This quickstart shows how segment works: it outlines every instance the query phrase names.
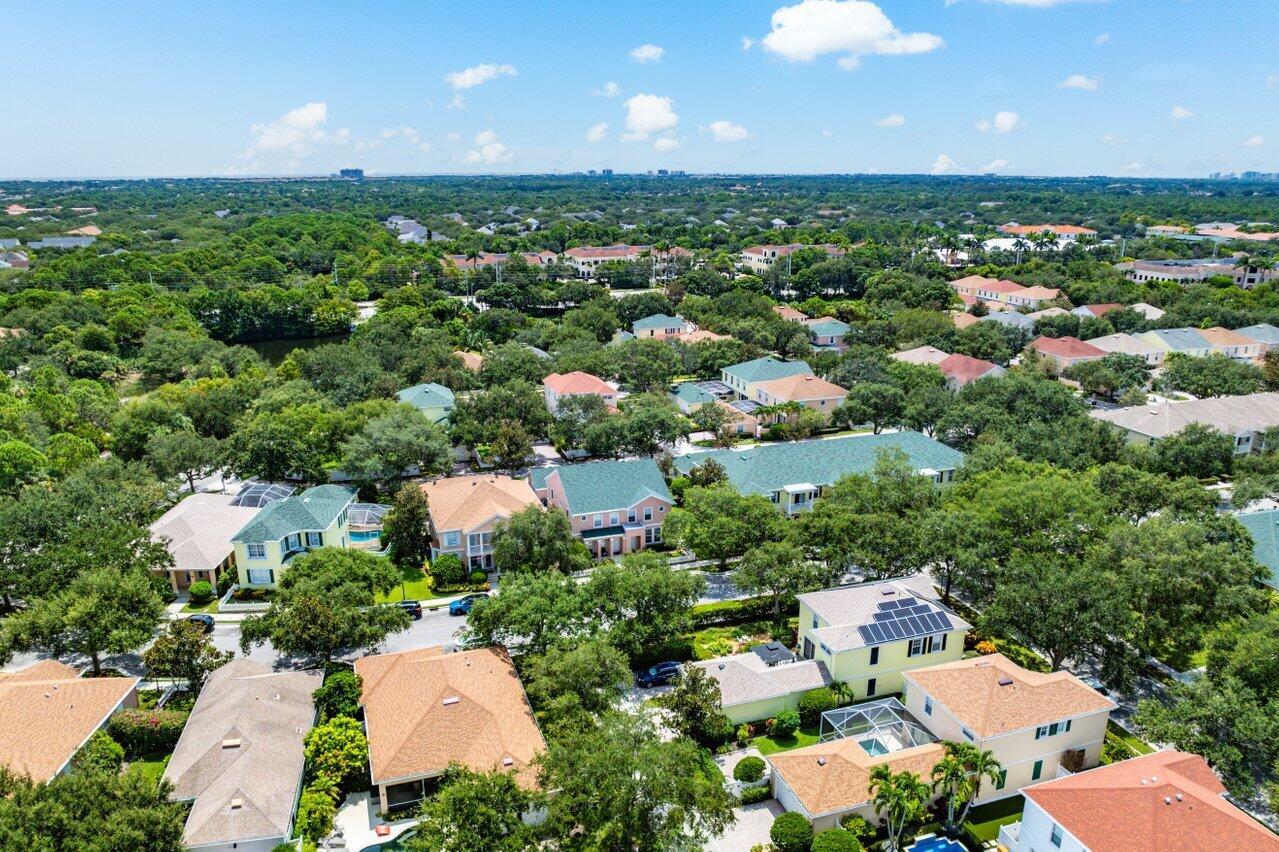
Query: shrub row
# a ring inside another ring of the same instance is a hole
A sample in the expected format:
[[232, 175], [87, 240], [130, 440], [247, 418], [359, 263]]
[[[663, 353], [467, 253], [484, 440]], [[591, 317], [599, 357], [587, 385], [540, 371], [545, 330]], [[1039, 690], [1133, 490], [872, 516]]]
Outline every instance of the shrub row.
[[740, 600], [730, 600], [698, 605], [693, 608], [693, 626], [695, 630], [713, 626], [719, 626], [750, 622], [772, 617], [772, 597], [757, 597]]
[[146, 754], [161, 751], [171, 751], [176, 745], [189, 716], [187, 711], [163, 709], [126, 709], [111, 717], [107, 730], [111, 737], [123, 747], [130, 759]]

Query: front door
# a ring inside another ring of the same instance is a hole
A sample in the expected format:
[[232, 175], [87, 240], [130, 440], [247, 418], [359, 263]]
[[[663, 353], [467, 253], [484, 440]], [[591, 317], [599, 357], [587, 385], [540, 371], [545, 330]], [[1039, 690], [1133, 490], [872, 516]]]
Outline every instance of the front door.
[[813, 659], [814, 646], [810, 639], [805, 638], [803, 645], [803, 657], [806, 659]]

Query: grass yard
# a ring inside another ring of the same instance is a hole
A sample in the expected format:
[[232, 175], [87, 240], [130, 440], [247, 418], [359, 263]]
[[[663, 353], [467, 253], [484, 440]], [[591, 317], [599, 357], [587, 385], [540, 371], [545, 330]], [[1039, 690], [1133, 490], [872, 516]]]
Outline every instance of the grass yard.
[[1115, 721], [1109, 720], [1107, 728], [1107, 737], [1114, 737], [1130, 750], [1139, 755], [1152, 754], [1155, 749], [1128, 731]]
[[984, 842], [997, 839], [1000, 827], [1019, 821], [1023, 810], [1024, 799], [1020, 794], [994, 802], [973, 808], [963, 826], [965, 833], [979, 846]]
[[771, 640], [771, 623], [765, 620], [739, 625], [708, 627], [691, 634], [695, 660], [705, 660], [749, 650], [750, 646]]
[[386, 595], [376, 594], [375, 601], [379, 603], [396, 602], [407, 600], [426, 601], [443, 597], [432, 591], [430, 577], [419, 569], [405, 567], [402, 571], [402, 583]]
[[219, 601], [216, 597], [207, 604], [195, 604], [189, 602], [182, 607], [181, 612], [186, 613], [194, 613], [217, 614]]
[[126, 777], [141, 777], [152, 787], [157, 786], [171, 756], [168, 752], [144, 755], [141, 759], [130, 762], [123, 773]]
[[817, 726], [804, 726], [794, 734], [786, 737], [775, 737], [768, 735], [759, 736], [751, 740], [750, 744], [757, 748], [765, 756], [811, 745], [818, 743], [819, 731]]

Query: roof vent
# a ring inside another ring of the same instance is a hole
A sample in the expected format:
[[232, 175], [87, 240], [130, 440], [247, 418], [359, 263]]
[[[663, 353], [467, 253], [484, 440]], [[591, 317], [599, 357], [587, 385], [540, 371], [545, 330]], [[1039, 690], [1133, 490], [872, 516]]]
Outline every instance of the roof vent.
[[1171, 797], [1164, 797], [1164, 801], [1165, 805], [1171, 805], [1172, 801]]
[[998, 681], [998, 685], [1003, 686], [1008, 686], [1014, 683], [1013, 679], [1008, 677], [1001, 677]]
[[1183, 794], [1179, 792], [1175, 795], [1176, 800], [1179, 802], [1183, 801]]
[[817, 762], [819, 766], [825, 766], [827, 763], [827, 758], [823, 756], [817, 758]]
[[502, 761], [503, 766], [512, 766], [514, 763], [514, 758], [507, 756]]
[[973, 664], [977, 667], [989, 666], [991, 664], [989, 660], [984, 659], [980, 659]]
[[227, 738], [222, 741], [221, 746], [224, 749], [232, 749], [240, 747], [242, 743], [241, 738]]
[[443, 699], [442, 704], [447, 707], [447, 706], [451, 706], [459, 703], [461, 697], [457, 696], [451, 696]]
[[243, 798], [233, 798], [230, 802], [230, 810], [236, 810], [240, 809], [243, 805]]
[[727, 664], [722, 662], [718, 664], [718, 669], [720, 670], [724, 670]]
[[881, 594], [884, 596], [890, 596], [895, 594], [895, 590], [889, 587], [887, 587], [881, 590]]

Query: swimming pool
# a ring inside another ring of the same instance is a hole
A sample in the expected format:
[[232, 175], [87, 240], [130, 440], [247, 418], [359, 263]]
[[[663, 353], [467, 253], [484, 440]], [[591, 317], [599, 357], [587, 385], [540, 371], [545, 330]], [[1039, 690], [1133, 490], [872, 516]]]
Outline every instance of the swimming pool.
[[907, 848], [907, 852], [966, 852], [966, 847], [957, 841], [943, 836], [935, 836], [915, 843]]
[[352, 530], [349, 534], [352, 542], [366, 542], [380, 540], [381, 530]]
[[890, 751], [879, 738], [873, 737], [858, 741], [860, 746], [872, 757], [886, 754]]

